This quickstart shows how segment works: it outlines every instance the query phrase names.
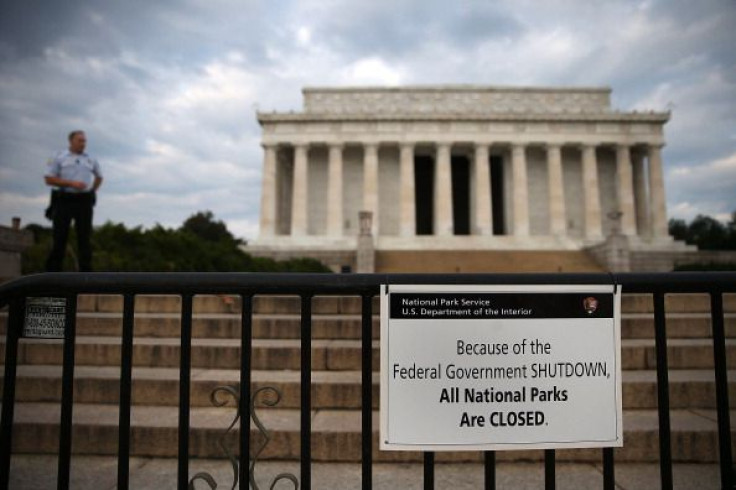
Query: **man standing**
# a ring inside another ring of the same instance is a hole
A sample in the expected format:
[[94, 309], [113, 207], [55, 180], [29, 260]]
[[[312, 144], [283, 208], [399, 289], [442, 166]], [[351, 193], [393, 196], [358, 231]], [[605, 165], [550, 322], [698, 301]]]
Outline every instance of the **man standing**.
[[99, 163], [84, 152], [86, 145], [86, 137], [84, 131], [76, 130], [69, 134], [69, 149], [61, 152], [49, 160], [45, 180], [46, 184], [57, 188], [56, 200], [54, 200], [52, 216], [53, 222], [53, 246], [46, 264], [46, 271], [61, 271], [66, 248], [70, 224], [74, 220], [77, 234], [79, 271], [92, 271], [92, 253], [90, 241], [92, 229], [93, 208], [96, 198], [96, 192], [103, 180]]

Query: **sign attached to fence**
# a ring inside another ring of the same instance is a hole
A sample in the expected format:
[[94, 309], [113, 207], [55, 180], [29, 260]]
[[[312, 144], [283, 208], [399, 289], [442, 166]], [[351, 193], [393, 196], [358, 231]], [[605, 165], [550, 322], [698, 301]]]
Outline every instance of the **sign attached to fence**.
[[40, 297], [26, 298], [25, 319], [23, 329], [23, 337], [58, 339], [63, 339], [65, 332], [66, 302], [66, 298]]
[[381, 297], [381, 449], [441, 451], [456, 450], [490, 450], [613, 447], [623, 446], [620, 349], [620, 292], [612, 285], [586, 286], [439, 286], [383, 285]]

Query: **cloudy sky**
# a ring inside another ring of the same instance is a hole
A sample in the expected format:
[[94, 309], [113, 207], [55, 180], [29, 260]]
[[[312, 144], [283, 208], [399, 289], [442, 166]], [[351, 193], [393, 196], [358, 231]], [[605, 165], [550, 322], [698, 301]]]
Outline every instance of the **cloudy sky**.
[[105, 176], [94, 221], [149, 227], [156, 223], [174, 227], [196, 211], [210, 210], [239, 237], [257, 237], [262, 153], [255, 110], [300, 111], [302, 86], [434, 84], [473, 84], [543, 86], [611, 86], [614, 107], [623, 110], [672, 110], [664, 152], [669, 216], [690, 219], [699, 213], [726, 219], [736, 208], [736, 6], [735, 0], [506, 0], [498, 1], [390, 0], [3, 0], [0, 4], [0, 224], [8, 224], [14, 215], [26, 222], [46, 223], [42, 213], [49, 197], [42, 178], [50, 155], [66, 147], [66, 134], [75, 127], [87, 130], [89, 152], [101, 162]]

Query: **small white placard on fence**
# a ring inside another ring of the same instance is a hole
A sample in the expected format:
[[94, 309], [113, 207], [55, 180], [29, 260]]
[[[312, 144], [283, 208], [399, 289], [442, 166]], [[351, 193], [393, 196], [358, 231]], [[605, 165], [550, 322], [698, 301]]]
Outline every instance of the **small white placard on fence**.
[[573, 286], [447, 286], [390, 285], [381, 287], [381, 449], [438, 451], [459, 450], [489, 450], [617, 447], [623, 444], [620, 349], [620, 292], [612, 285]]
[[23, 337], [58, 339], [63, 339], [65, 332], [66, 302], [66, 298], [40, 297], [26, 298], [25, 319], [23, 329]]

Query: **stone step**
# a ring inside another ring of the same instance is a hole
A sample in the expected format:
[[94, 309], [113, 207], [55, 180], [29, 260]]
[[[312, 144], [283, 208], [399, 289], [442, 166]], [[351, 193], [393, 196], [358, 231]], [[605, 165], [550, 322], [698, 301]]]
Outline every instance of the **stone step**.
[[[311, 341], [312, 370], [361, 370], [361, 341], [316, 339]], [[251, 369], [286, 370], [300, 370], [300, 341], [296, 339], [253, 339]], [[240, 365], [240, 339], [192, 339], [191, 367], [196, 368], [223, 369], [238, 369]], [[668, 339], [668, 369], [695, 369], [714, 368], [713, 347], [711, 339]], [[133, 364], [137, 366], [162, 367], [178, 367], [180, 360], [180, 338], [150, 338], [140, 337], [134, 339], [133, 352]], [[80, 365], [115, 366], [120, 364], [121, 341], [119, 337], [101, 337], [79, 336], [75, 348], [76, 363]], [[24, 339], [19, 343], [18, 364], [62, 364], [62, 342], [58, 340], [34, 339]], [[657, 368], [654, 339], [622, 339], [622, 369], [629, 370]], [[736, 365], [736, 339], [726, 339], [727, 363], [731, 366]], [[379, 342], [373, 340], [372, 370], [379, 370]], [[0, 361], [4, 362], [5, 342], [4, 337], [0, 341]]]
[[[312, 376], [312, 409], [331, 409], [361, 408], [361, 373], [357, 371], [313, 371]], [[178, 405], [179, 371], [174, 368], [133, 368], [131, 389], [133, 405]], [[673, 370], [669, 372], [671, 408], [716, 408], [714, 374], [710, 370]], [[76, 403], [95, 403], [116, 404], [119, 400], [119, 381], [120, 369], [116, 367], [76, 366], [74, 380], [74, 398]], [[32, 366], [24, 365], [17, 368], [16, 400], [20, 402], [36, 402], [57, 401], [61, 400], [61, 367], [42, 365]], [[657, 388], [656, 371], [622, 371], [623, 409], [657, 408]], [[240, 374], [238, 370], [215, 370], [194, 368], [191, 373], [191, 405], [198, 407], [211, 406], [210, 394], [218, 386], [238, 386]], [[283, 396], [279, 406], [285, 408], [298, 408], [300, 404], [300, 371], [273, 371], [253, 370], [252, 375], [252, 388], [254, 392], [261, 387], [270, 386], [279, 390]], [[378, 409], [379, 397], [379, 373], [373, 373], [373, 406]], [[736, 371], [729, 371], [729, 389], [731, 399], [736, 400]]]
[[[710, 312], [710, 298], [709, 294], [695, 293], [689, 294], [665, 294], [665, 311], [669, 313], [706, 313]], [[622, 294], [622, 312], [633, 313], [653, 313], [654, 309], [652, 295], [650, 294]], [[725, 312], [736, 313], [736, 294], [732, 293], [723, 294], [723, 307]]]
[[[712, 327], [710, 314], [698, 313], [673, 313], [666, 315], [665, 325], [668, 338], [712, 338]], [[646, 338], [654, 338], [655, 332], [653, 315], [644, 313], [629, 313], [622, 315], [621, 328], [621, 335], [623, 339]], [[736, 314], [726, 313], [724, 317], [724, 328], [726, 337], [736, 338]]]
[[[362, 299], [358, 296], [314, 296], [311, 305], [313, 314], [360, 314], [362, 310]], [[237, 313], [242, 311], [241, 298], [236, 295], [198, 295], [193, 298], [193, 312], [198, 313]], [[301, 310], [301, 299], [297, 296], [262, 295], [253, 297], [253, 311], [260, 314], [281, 313], [298, 314]], [[173, 295], [137, 295], [135, 303], [135, 312], [140, 313], [177, 313], [181, 311], [181, 297]], [[123, 312], [123, 297], [119, 295], [80, 295], [77, 307], [78, 311], [89, 312], [116, 313]], [[373, 310], [378, 311], [380, 301], [378, 297], [373, 297]]]
[[[327, 315], [312, 315], [312, 339], [362, 339], [362, 321], [360, 315], [339, 314]], [[192, 315], [192, 334], [194, 338], [231, 339], [240, 338], [242, 326], [240, 314], [211, 313]], [[301, 320], [299, 314], [254, 314], [252, 321], [253, 337], [267, 339], [289, 339], [301, 338]], [[711, 318], [707, 313], [675, 313], [666, 316], [666, 326], [668, 338], [708, 338], [712, 336]], [[176, 313], [141, 313], [136, 315], [134, 335], [142, 337], [177, 337], [181, 331], [180, 315]], [[122, 316], [118, 313], [79, 313], [77, 317], [77, 335], [88, 336], [120, 336], [122, 332]], [[645, 313], [622, 314], [621, 338], [654, 338], [654, 318]], [[726, 313], [724, 320], [726, 338], [736, 338], [736, 314]], [[380, 331], [380, 319], [374, 315], [372, 323], [372, 337], [378, 340]], [[0, 335], [6, 332], [7, 315], [0, 314]]]
[[504, 250], [454, 250], [376, 250], [375, 261], [376, 272], [383, 273], [499, 273], [604, 272], [604, 270], [591, 255], [584, 251]]
[[[312, 341], [312, 370], [348, 370], [361, 369], [361, 342], [356, 340], [331, 340], [320, 339]], [[252, 369], [300, 369], [300, 341], [295, 339], [254, 339], [251, 367]], [[240, 364], [240, 339], [193, 339], [191, 362], [192, 368], [238, 369]], [[180, 338], [135, 338], [133, 348], [133, 364], [137, 366], [162, 367], [178, 367], [180, 360]], [[75, 349], [76, 364], [101, 366], [120, 365], [120, 337], [83, 337], [77, 337]], [[58, 340], [24, 339], [18, 346], [18, 364], [62, 364], [63, 344]], [[378, 369], [379, 355], [378, 342], [373, 340], [373, 368]], [[5, 340], [1, 339], [0, 350], [4, 353]]]
[[[316, 314], [361, 314], [361, 299], [356, 296], [315, 296], [312, 301], [312, 311]], [[665, 311], [672, 313], [704, 313], [710, 311], [710, 297], [706, 294], [666, 294], [665, 299]], [[253, 302], [253, 313], [268, 314], [276, 313], [287, 314], [298, 314], [301, 310], [301, 299], [296, 296], [255, 296]], [[218, 296], [202, 295], [193, 299], [193, 311], [199, 313], [236, 313], [241, 311], [241, 304], [239, 296], [222, 295]], [[136, 311], [140, 313], [178, 313], [182, 307], [180, 297], [167, 295], [138, 295], [136, 299]], [[88, 312], [104, 312], [108, 313], [121, 312], [123, 303], [122, 296], [116, 295], [83, 295], [79, 297], [78, 310]], [[654, 312], [652, 294], [623, 294], [622, 299], [622, 311], [626, 313], [649, 313]], [[736, 314], [736, 293], [723, 294], [724, 311]], [[379, 297], [373, 297], [373, 312], [379, 311]]]
[[[357, 410], [313, 410], [311, 416], [312, 461], [350, 462], [361, 461], [361, 413]], [[713, 463], [718, 461], [717, 420], [714, 410], [671, 410], [672, 457], [674, 462]], [[178, 449], [178, 407], [133, 406], [131, 413], [131, 456], [175, 457]], [[76, 454], [112, 455], [117, 453], [118, 431], [118, 408], [110, 405], [76, 404], [73, 411], [72, 452]], [[13, 452], [18, 453], [55, 453], [58, 449], [59, 404], [41, 403], [20, 403], [16, 405], [13, 435]], [[659, 459], [658, 434], [658, 415], [656, 410], [637, 410], [624, 412], [624, 447], [615, 450], [616, 462], [653, 462]], [[298, 460], [300, 456], [300, 412], [292, 409], [255, 409], [271, 438], [262, 454], [262, 459]], [[235, 416], [234, 407], [210, 408], [193, 407], [190, 416], [190, 456], [198, 458], [224, 457], [219, 444], [223, 434]], [[422, 460], [421, 452], [377, 451], [379, 419], [378, 412], [373, 411], [373, 458], [377, 462], [413, 462]], [[601, 449], [557, 450], [557, 461], [575, 461], [600, 462]], [[481, 461], [481, 452], [438, 452], [437, 462]], [[539, 460], [543, 458], [543, 451], [505, 451], [497, 453], [498, 460]], [[236, 455], [237, 430], [224, 436], [224, 444]], [[252, 423], [253, 447], [260, 446], [263, 440]], [[736, 413], [731, 412], [732, 425]]]
[[[194, 338], [233, 339], [240, 338], [242, 328], [240, 314], [210, 313], [208, 314], [194, 314], [192, 320], [192, 334]], [[312, 339], [362, 339], [362, 321], [359, 315], [336, 314], [332, 315], [312, 315]], [[300, 338], [301, 326], [300, 316], [291, 314], [254, 314], [252, 320], [253, 338]], [[142, 337], [175, 337], [181, 334], [181, 316], [176, 313], [141, 313], [136, 315], [134, 330], [134, 335]], [[77, 335], [92, 336], [122, 336], [122, 316], [118, 313], [78, 313], [77, 318]], [[374, 316], [372, 323], [372, 334], [375, 339], [379, 338], [380, 325], [378, 316]], [[0, 334], [6, 333], [7, 315], [0, 314]]]
[[[312, 371], [312, 408], [361, 408], [361, 373], [357, 371]], [[171, 406], [178, 405], [179, 370], [175, 368], [134, 368], [132, 373], [131, 396], [134, 405]], [[76, 366], [74, 380], [74, 403], [94, 403], [117, 404], [119, 400], [120, 369], [116, 367]], [[36, 402], [57, 401], [61, 400], [61, 367], [48, 365], [31, 366], [18, 366], [16, 392], [16, 400], [22, 402]], [[219, 386], [239, 386], [240, 370], [216, 370], [195, 368], [191, 370], [190, 405], [198, 407], [212, 407], [210, 396], [213, 390]], [[279, 406], [298, 409], [301, 401], [300, 384], [300, 372], [291, 370], [279, 371], [254, 370], [251, 374], [253, 392], [262, 387], [269, 386], [277, 388], [283, 396]], [[378, 407], [379, 394], [378, 373], [373, 373], [373, 406]]]
[[[73, 455], [70, 464], [70, 488], [77, 490], [116, 489], [118, 460], [116, 456]], [[37, 468], [56, 468], [58, 455], [41, 455], [15, 454], [12, 460], [9, 489], [45, 489], [56, 488], [56, 471], [39, 472]], [[130, 488], [137, 490], [157, 490], [174, 487], [177, 480], [178, 462], [176, 458], [156, 458], [130, 457]], [[350, 463], [311, 462], [311, 488], [322, 490], [362, 490], [362, 466], [360, 462]], [[375, 463], [371, 469], [374, 490], [422, 490], [423, 486], [423, 462], [405, 464]], [[533, 490], [545, 488], [544, 465], [539, 462], [503, 461], [495, 466], [496, 481], [500, 489]], [[441, 463], [435, 465], [435, 489], [476, 490], [485, 488], [484, 465], [480, 463]], [[556, 489], [594, 489], [602, 487], [602, 467], [600, 463], [557, 462], [555, 466]], [[674, 488], [683, 489], [714, 490], [720, 489], [720, 470], [718, 464], [695, 464], [679, 463], [673, 465]], [[658, 463], [625, 463], [617, 462], [615, 466], [616, 489], [657, 489], [660, 484], [660, 469]], [[218, 489], [229, 488], [233, 478], [232, 466], [227, 459], [198, 459], [189, 461], [189, 478], [200, 472], [208, 472], [218, 484]], [[255, 467], [254, 476], [259, 489], [268, 489], [278, 474], [290, 473], [299, 479], [301, 464], [297, 461], [259, 461]], [[274, 487], [281, 490], [294, 487], [282, 483]], [[196, 488], [209, 488], [200, 482]]]

